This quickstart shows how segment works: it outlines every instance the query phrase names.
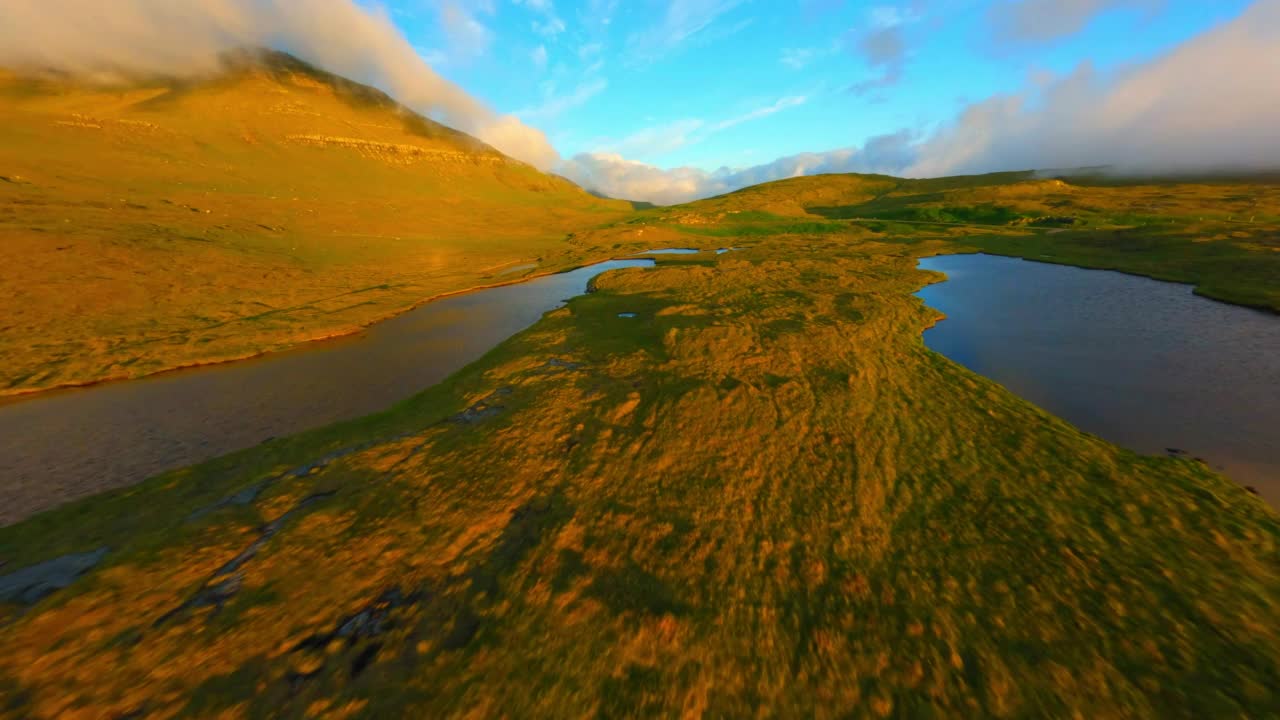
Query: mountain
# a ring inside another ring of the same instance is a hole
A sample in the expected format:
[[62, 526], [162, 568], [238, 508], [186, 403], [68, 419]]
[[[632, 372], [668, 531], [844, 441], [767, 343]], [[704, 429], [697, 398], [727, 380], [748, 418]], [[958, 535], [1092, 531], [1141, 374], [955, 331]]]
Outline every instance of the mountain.
[[236, 358], [353, 330], [439, 294], [489, 282], [504, 267], [541, 260], [540, 270], [569, 266], [597, 256], [565, 236], [629, 213], [630, 204], [596, 198], [568, 181], [505, 156], [477, 139], [420, 116], [373, 88], [335, 76], [280, 52], [254, 51], [227, 56], [223, 73], [203, 79], [148, 78], [104, 85], [50, 73], [40, 76], [0, 72], [0, 284], [10, 289], [0, 300], [0, 395]]

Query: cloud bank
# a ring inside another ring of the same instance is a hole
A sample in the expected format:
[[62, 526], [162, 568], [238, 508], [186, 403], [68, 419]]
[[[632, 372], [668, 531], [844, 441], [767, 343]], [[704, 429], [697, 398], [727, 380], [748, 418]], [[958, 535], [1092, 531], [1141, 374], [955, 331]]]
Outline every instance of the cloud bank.
[[406, 106], [476, 136], [509, 155], [546, 170], [560, 158], [543, 133], [512, 117], [499, 115], [432, 70], [385, 14], [361, 7], [352, 0], [40, 0], [5, 0], [0, 25], [0, 65], [45, 68], [84, 74], [133, 73], [193, 75], [217, 71], [219, 53], [236, 47], [263, 46], [289, 51], [332, 72], [380, 87]]
[[904, 131], [871, 139], [861, 148], [847, 148], [818, 153], [803, 153], [778, 159], [766, 164], [742, 169], [721, 168], [713, 172], [687, 167], [666, 170], [644, 163], [626, 159], [618, 153], [582, 153], [564, 162], [559, 171], [582, 185], [612, 197], [647, 201], [663, 205], [674, 204], [725, 193], [751, 185], [769, 181], [811, 174], [861, 172], [873, 173], [898, 171], [912, 159], [911, 134]]
[[1088, 63], [1036, 90], [1013, 96], [996, 96], [968, 107], [954, 123], [918, 146], [918, 161], [904, 170], [916, 177], [1001, 170], [1109, 165], [1126, 172], [1172, 172], [1280, 167], [1280, 8], [1280, 0], [1259, 0], [1239, 17], [1186, 42], [1162, 57], [1103, 76]]
[[606, 153], [581, 154], [565, 162], [562, 172], [580, 183], [614, 197], [668, 204], [732, 191], [748, 185], [802, 175], [837, 172], [877, 172], [909, 177], [929, 177], [1010, 170], [1109, 166], [1122, 173], [1146, 174], [1280, 168], [1280, 0], [1258, 0], [1243, 14], [1188, 41], [1157, 58], [1104, 75], [1085, 62], [1066, 76], [1052, 78], [1019, 94], [995, 96], [968, 106], [949, 124], [921, 136], [906, 131], [870, 139], [863, 147], [796, 155], [753, 167], [708, 172], [691, 168], [662, 169]]

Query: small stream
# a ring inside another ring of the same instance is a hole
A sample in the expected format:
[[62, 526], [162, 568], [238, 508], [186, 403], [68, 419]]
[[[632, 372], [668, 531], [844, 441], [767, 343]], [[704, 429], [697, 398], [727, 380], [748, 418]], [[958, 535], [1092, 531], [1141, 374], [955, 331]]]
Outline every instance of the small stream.
[[167, 470], [187, 466], [283, 436], [380, 411], [443, 380], [575, 296], [585, 293], [590, 279], [608, 270], [653, 266], [653, 259], [625, 259], [610, 261], [525, 282], [443, 298], [374, 325], [357, 335], [316, 343], [254, 359], [81, 388], [56, 391], [0, 403], [0, 526], [63, 502], [134, 483]]
[[1131, 275], [986, 255], [951, 255], [923, 259], [920, 268], [946, 273], [949, 280], [923, 288], [917, 295], [948, 317], [923, 335], [927, 346], [1083, 429], [1141, 453], [1197, 456], [1235, 481], [1254, 488], [1274, 506], [1280, 507], [1280, 316], [1195, 296], [1189, 285], [1161, 282]]

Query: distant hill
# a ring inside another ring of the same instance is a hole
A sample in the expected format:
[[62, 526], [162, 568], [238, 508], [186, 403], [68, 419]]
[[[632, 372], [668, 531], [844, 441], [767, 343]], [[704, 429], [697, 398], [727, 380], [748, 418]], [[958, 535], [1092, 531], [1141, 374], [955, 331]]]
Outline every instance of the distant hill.
[[1159, 279], [1195, 284], [1198, 294], [1280, 313], [1280, 184], [1265, 173], [1138, 178], [1076, 170], [1077, 175], [1049, 178], [1041, 172], [1020, 171], [925, 179], [910, 179], [864, 174], [814, 175], [761, 184], [716, 197], [663, 209], [652, 224], [689, 229], [720, 237], [844, 232], [854, 226], [890, 237], [910, 238], [944, 231], [972, 249], [1089, 267], [1115, 269]]
[[0, 332], [0, 395], [111, 377], [129, 377], [187, 364], [234, 358], [355, 329], [439, 293], [483, 283], [503, 266], [542, 259], [544, 269], [581, 262], [583, 255], [565, 236], [631, 212], [629, 203], [597, 199], [567, 180], [538, 171], [461, 132], [420, 116], [373, 88], [328, 73], [281, 52], [251, 51], [228, 56], [224, 73], [203, 80], [148, 78], [126, 85], [100, 86], [52, 73], [34, 78], [0, 70], [0, 285], [13, 289], [0, 300], [0, 313], [9, 318]]
[[[626, 200], [636, 210], [652, 209], [658, 207], [656, 204], [646, 201], [640, 201]], [[587, 192], [596, 197], [607, 200], [617, 199], [597, 190], [587, 189]]]

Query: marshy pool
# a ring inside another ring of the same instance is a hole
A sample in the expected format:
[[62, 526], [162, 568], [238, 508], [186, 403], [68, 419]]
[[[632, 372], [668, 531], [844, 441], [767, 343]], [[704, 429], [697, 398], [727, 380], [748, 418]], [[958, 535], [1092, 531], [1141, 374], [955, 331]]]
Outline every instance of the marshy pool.
[[374, 325], [357, 335], [316, 343], [260, 358], [15, 399], [0, 403], [0, 476], [6, 501], [0, 504], [0, 525], [8, 524], [35, 511], [249, 447], [265, 440], [381, 411], [443, 380], [573, 297], [585, 293], [591, 279], [608, 270], [654, 266], [652, 258], [609, 261], [525, 282], [446, 297]]
[[1141, 453], [1164, 454], [1173, 451], [1201, 458], [1236, 482], [1253, 487], [1274, 506], [1280, 506], [1280, 316], [1198, 297], [1188, 285], [1162, 282], [1116, 272], [1093, 270], [986, 255], [951, 255], [923, 259], [920, 268], [946, 273], [949, 280], [926, 287], [916, 295], [948, 317], [923, 334], [927, 346], [1085, 430]]

